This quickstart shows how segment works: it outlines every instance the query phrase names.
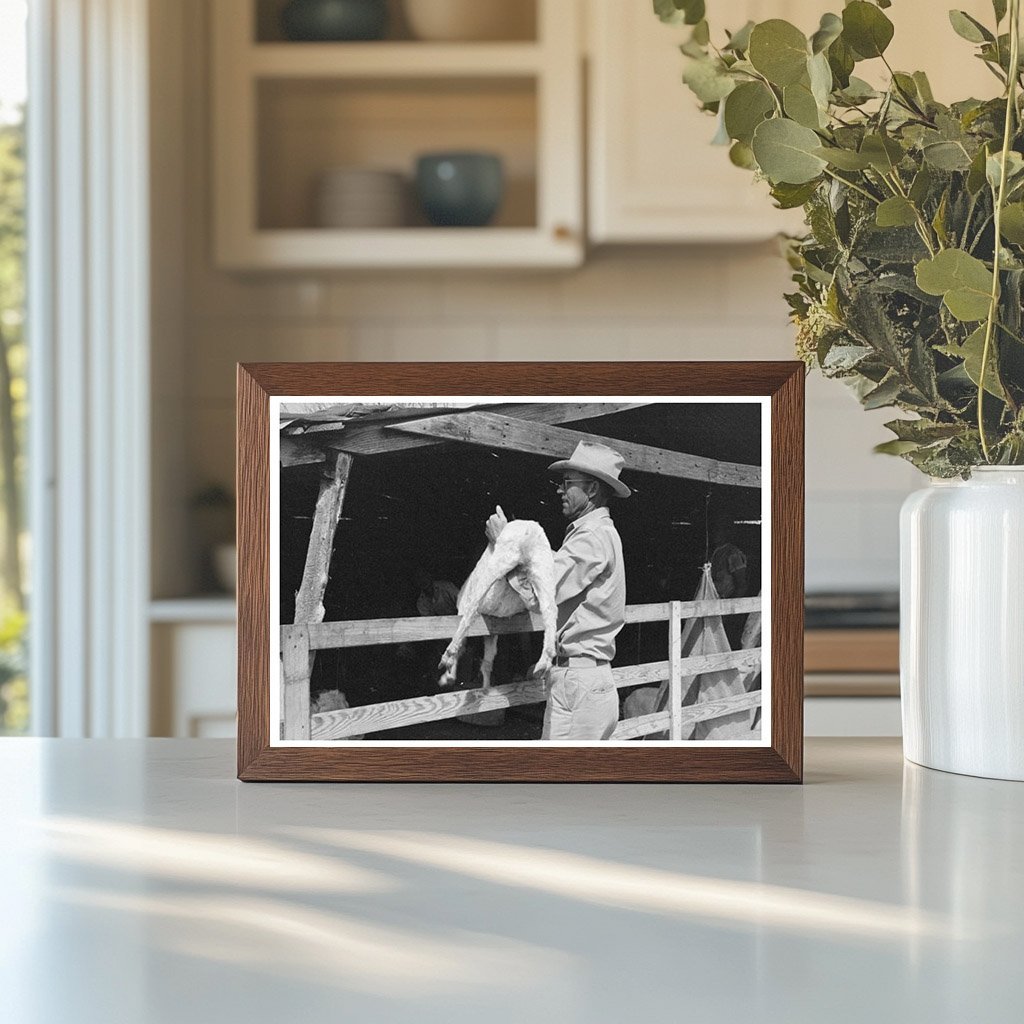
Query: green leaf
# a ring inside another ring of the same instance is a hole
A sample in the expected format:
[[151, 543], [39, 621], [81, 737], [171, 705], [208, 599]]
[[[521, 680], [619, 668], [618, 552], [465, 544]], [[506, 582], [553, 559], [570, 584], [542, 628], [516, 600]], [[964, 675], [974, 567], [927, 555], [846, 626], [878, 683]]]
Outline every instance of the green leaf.
[[807, 63], [807, 69], [811, 92], [814, 97], [818, 107], [823, 114], [822, 125], [827, 124], [827, 116], [831, 92], [833, 87], [833, 77], [827, 58], [823, 53], [810, 58]]
[[879, 57], [883, 54], [893, 38], [894, 30], [892, 22], [874, 5], [863, 0], [853, 0], [843, 10], [843, 38], [857, 56], [863, 59]]
[[975, 155], [971, 161], [966, 181], [966, 186], [970, 195], [975, 196], [986, 185], [986, 167], [988, 155], [987, 147], [982, 147]]
[[893, 139], [879, 134], [868, 134], [862, 141], [860, 152], [867, 159], [872, 167], [884, 173], [890, 173], [894, 171], [904, 156], [904, 152], [900, 144]]
[[857, 105], [878, 97], [881, 94], [868, 83], [855, 76], [850, 76], [847, 86], [841, 90], [841, 95], [844, 100], [852, 104]]
[[971, 158], [960, 142], [942, 140], [925, 144], [922, 149], [923, 158], [936, 169], [949, 171], [959, 171], [968, 170], [971, 165]]
[[902, 387], [900, 379], [897, 375], [893, 374], [872, 390], [862, 397], [861, 402], [866, 411], [889, 406], [895, 403], [900, 394]]
[[931, 223], [941, 246], [948, 246], [949, 242], [948, 233], [946, 229], [946, 221], [949, 207], [950, 193], [949, 189], [945, 189], [943, 193]]
[[795, 26], [781, 19], [770, 19], [755, 26], [751, 33], [748, 58], [755, 68], [770, 82], [781, 87], [796, 83], [805, 73], [809, 52], [807, 39]]
[[952, 423], [940, 423], [924, 418], [914, 420], [899, 419], [886, 423], [885, 427], [894, 433], [899, 440], [916, 442], [920, 444], [927, 444], [957, 436], [964, 430], [962, 424]]
[[683, 81], [704, 104], [720, 101], [730, 94], [736, 86], [734, 79], [725, 71], [717, 60], [705, 59], [691, 59], [687, 63], [683, 76]]
[[811, 38], [812, 53], [816, 55], [828, 49], [835, 40], [839, 38], [843, 30], [843, 23], [841, 18], [834, 14], [826, 13], [821, 16], [819, 29]]
[[[982, 362], [984, 351], [985, 325], [981, 325], [959, 346], [942, 346], [937, 349], [950, 357], [963, 360], [963, 368], [975, 386], [980, 386]], [[989, 358], [985, 373], [985, 391], [998, 398], [1005, 400], [1005, 392], [999, 380], [996, 368], [996, 356], [994, 340], [990, 345]]]
[[926, 72], [918, 71], [913, 73], [912, 77], [917, 87], [918, 94], [926, 104], [934, 103], [934, 96]]
[[710, 41], [710, 31], [708, 23], [706, 19], [701, 19], [694, 27], [691, 37], [692, 41], [701, 46], [707, 46]]
[[912, 107], [921, 105], [921, 98], [918, 94], [917, 84], [912, 76], [901, 72], [895, 72], [892, 77], [892, 83], [896, 90], [899, 99], [903, 104]]
[[779, 183], [772, 186], [771, 194], [779, 209], [792, 209], [803, 206], [815, 193], [818, 186], [817, 180], [797, 185], [786, 183]]
[[756, 127], [775, 111], [775, 100], [769, 88], [760, 82], [746, 82], [737, 86], [725, 101], [725, 126], [731, 138], [749, 145]]
[[870, 160], [860, 153], [846, 149], [830, 147], [818, 147], [813, 153], [826, 161], [831, 165], [845, 171], [854, 171], [866, 169], [871, 166]]
[[820, 140], [814, 131], [782, 117], [760, 123], [753, 134], [752, 148], [760, 169], [772, 183], [804, 184], [818, 178], [826, 166], [826, 162], [814, 153], [820, 144]]
[[927, 164], [923, 164], [915, 176], [908, 194], [909, 199], [917, 206], [921, 206], [927, 197], [934, 181], [934, 176]]
[[1004, 239], [1014, 244], [1024, 246], [1024, 203], [1015, 203], [1007, 205], [1003, 210], [1001, 217], [1001, 234]]
[[941, 295], [947, 307], [955, 318], [964, 322], [971, 322], [986, 318], [989, 310], [992, 274], [982, 261], [959, 249], [948, 249], [938, 253], [935, 257], [920, 261], [915, 269], [917, 283], [921, 290], [932, 295]]
[[949, 10], [949, 20], [955, 32], [963, 38], [973, 43], [980, 44], [987, 41], [993, 42], [996, 36], [975, 19], [965, 12], [957, 10]]
[[746, 170], [757, 170], [758, 166], [752, 150], [749, 145], [741, 141], [735, 141], [730, 149], [729, 156], [731, 163]]
[[916, 223], [917, 217], [914, 206], [909, 200], [902, 197], [897, 196], [887, 199], [879, 204], [875, 212], [875, 223], [879, 228], [910, 226]]
[[892, 440], [875, 445], [873, 448], [873, 453], [901, 456], [920, 447], [919, 443], [915, 441], [903, 440]]
[[[1024, 173], [1024, 157], [1012, 150], [1007, 153], [1006, 166], [1006, 178], [1008, 191], [1012, 191], [1017, 181]], [[989, 183], [994, 192], [998, 189], [1003, 166], [1003, 155], [1001, 151], [988, 157], [986, 164], [986, 176]]]
[[705, 17], [705, 0], [653, 0], [653, 10], [662, 22], [670, 24], [682, 24], [695, 25]]
[[1005, 18], [1007, 11], [1007, 0], [993, 0], [993, 7], [997, 25]]
[[850, 84], [851, 76], [855, 66], [855, 56], [842, 37], [834, 41], [827, 51], [829, 63], [837, 88], [844, 89]]
[[756, 23], [753, 21], [748, 21], [743, 27], [730, 35], [729, 41], [724, 48], [739, 53], [746, 53], [749, 47], [751, 33]]
[[797, 123], [811, 129], [817, 129], [824, 126], [824, 120], [822, 114], [808, 82], [803, 81], [784, 87], [783, 92], [783, 105], [786, 115]]

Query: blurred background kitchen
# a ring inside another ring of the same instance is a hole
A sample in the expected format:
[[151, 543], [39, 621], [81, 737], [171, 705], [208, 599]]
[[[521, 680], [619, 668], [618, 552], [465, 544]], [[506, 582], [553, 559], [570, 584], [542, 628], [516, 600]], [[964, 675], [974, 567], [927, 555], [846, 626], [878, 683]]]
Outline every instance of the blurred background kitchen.
[[[683, 31], [660, 25], [646, 0], [91, 0], [77, 5], [0, 0], [1, 280], [11, 430], [23, 448], [1, 467], [20, 492], [5, 501], [6, 547], [0, 702], [4, 732], [229, 736], [234, 728], [233, 478], [235, 362], [273, 360], [519, 360], [790, 359], [795, 351], [784, 299], [789, 273], [774, 236], [802, 228], [710, 142], [716, 130], [680, 82]], [[919, 481], [907, 463], [871, 454], [889, 413], [866, 414], [842, 386], [810, 377], [807, 382], [808, 733], [893, 734], [899, 730], [895, 627], [898, 508]], [[929, 70], [937, 96], [991, 94], [984, 69], [961, 59], [951, 82], [943, 55], [962, 45], [929, 0], [895, 0], [896, 38], [932, 54]], [[777, 14], [813, 31], [826, 0], [707, 0], [713, 34]], [[24, 163], [35, 214], [27, 263], [21, 262], [18, 179]], [[25, 156], [19, 142], [26, 91], [34, 127]], [[31, 403], [24, 405], [25, 338], [32, 353]], [[27, 268], [28, 314], [25, 318], [18, 266]], [[21, 614], [30, 591], [31, 625]]]

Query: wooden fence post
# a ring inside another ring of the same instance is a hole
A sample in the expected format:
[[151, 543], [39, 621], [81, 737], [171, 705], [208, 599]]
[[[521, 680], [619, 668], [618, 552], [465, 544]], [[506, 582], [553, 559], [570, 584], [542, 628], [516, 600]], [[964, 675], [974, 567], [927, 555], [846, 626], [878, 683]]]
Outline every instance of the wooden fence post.
[[334, 463], [322, 478], [307, 553], [301, 585], [296, 597], [295, 624], [317, 623], [323, 621], [324, 615], [323, 599], [327, 583], [336, 529], [341, 513], [353, 457], [346, 453], [337, 453]]
[[682, 602], [672, 601], [670, 606], [669, 625], [669, 674], [668, 699], [670, 715], [669, 739], [675, 741], [682, 740], [682, 703], [683, 699], [682, 686]]
[[[325, 612], [323, 600], [328, 580], [336, 530], [342, 509], [353, 456], [339, 451], [322, 478], [307, 551], [301, 584], [296, 596], [294, 623], [297, 627], [323, 622]], [[309, 707], [310, 703], [310, 685], [316, 654], [310, 650], [308, 630], [305, 631], [306, 664], [300, 677], [298, 664], [293, 664], [291, 684], [284, 687], [283, 710], [286, 739], [308, 739], [310, 735]], [[304, 691], [301, 696], [296, 691], [301, 681]], [[285, 658], [284, 677], [289, 677]], [[285, 655], [286, 645], [283, 641], [281, 654]]]
[[307, 626], [293, 626], [282, 629], [282, 690], [283, 740], [308, 740], [310, 736], [310, 681], [313, 659], [309, 644], [309, 632]]

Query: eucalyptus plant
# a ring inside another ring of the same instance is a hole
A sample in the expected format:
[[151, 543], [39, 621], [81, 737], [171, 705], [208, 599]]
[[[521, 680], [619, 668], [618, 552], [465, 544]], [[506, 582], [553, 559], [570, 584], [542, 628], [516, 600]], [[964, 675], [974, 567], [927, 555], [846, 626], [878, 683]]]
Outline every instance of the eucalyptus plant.
[[[1020, 0], [995, 0], [989, 26], [958, 10], [948, 12], [952, 29], [968, 43], [996, 80], [998, 96], [937, 102], [924, 72], [894, 70], [885, 56], [895, 30], [885, 12], [891, 0], [851, 0], [839, 14], [825, 13], [810, 38], [784, 19], [750, 22], [713, 44], [703, 0], [654, 0], [655, 12], [665, 22], [691, 25], [683, 79], [707, 112], [718, 118], [717, 142], [728, 145], [731, 161], [767, 180], [779, 208], [803, 207], [808, 232], [785, 243], [797, 291], [786, 296], [797, 331], [797, 350], [808, 366], [850, 385], [866, 409], [893, 407], [912, 415], [886, 424], [896, 437], [876, 450], [905, 458], [930, 476], [967, 476], [976, 464], [1024, 464], [1024, 143], [1020, 115]], [[889, 86], [878, 90], [856, 75], [860, 63], [880, 61]]]

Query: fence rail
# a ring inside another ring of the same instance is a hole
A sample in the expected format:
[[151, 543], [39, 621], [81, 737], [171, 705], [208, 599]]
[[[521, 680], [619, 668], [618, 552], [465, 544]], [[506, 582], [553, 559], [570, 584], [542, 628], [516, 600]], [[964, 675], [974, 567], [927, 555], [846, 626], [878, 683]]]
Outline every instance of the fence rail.
[[[451, 638], [460, 623], [459, 615], [352, 620], [315, 623], [304, 626], [285, 626], [282, 630], [307, 629], [310, 650], [334, 649]], [[668, 620], [673, 606], [677, 606], [682, 620], [718, 615], [744, 614], [761, 610], [761, 597], [713, 601], [671, 602], [627, 606], [626, 624]], [[543, 630], [543, 622], [538, 614], [523, 613], [509, 618], [477, 617], [466, 635], [473, 636], [532, 632]]]
[[[458, 626], [459, 616], [438, 616], [344, 621], [282, 627], [284, 739], [340, 740], [371, 733], [541, 701], [546, 697], [543, 680], [527, 680], [496, 686], [485, 693], [480, 689], [462, 690], [313, 714], [309, 710], [309, 678], [313, 651], [450, 638]], [[730, 669], [750, 673], [760, 668], [761, 647], [684, 657], [681, 653], [681, 626], [687, 619], [761, 611], [761, 597], [698, 602], [668, 602], [626, 607], [626, 623], [666, 621], [670, 631], [668, 660], [614, 668], [612, 672], [617, 689], [668, 681], [668, 709], [620, 722], [612, 739], [631, 739], [666, 731], [672, 739], [681, 739], [684, 727], [760, 706], [759, 691], [683, 706], [683, 681], [705, 673]], [[525, 614], [505, 619], [476, 619], [470, 628], [469, 636], [538, 631], [544, 627], [538, 615]]]

